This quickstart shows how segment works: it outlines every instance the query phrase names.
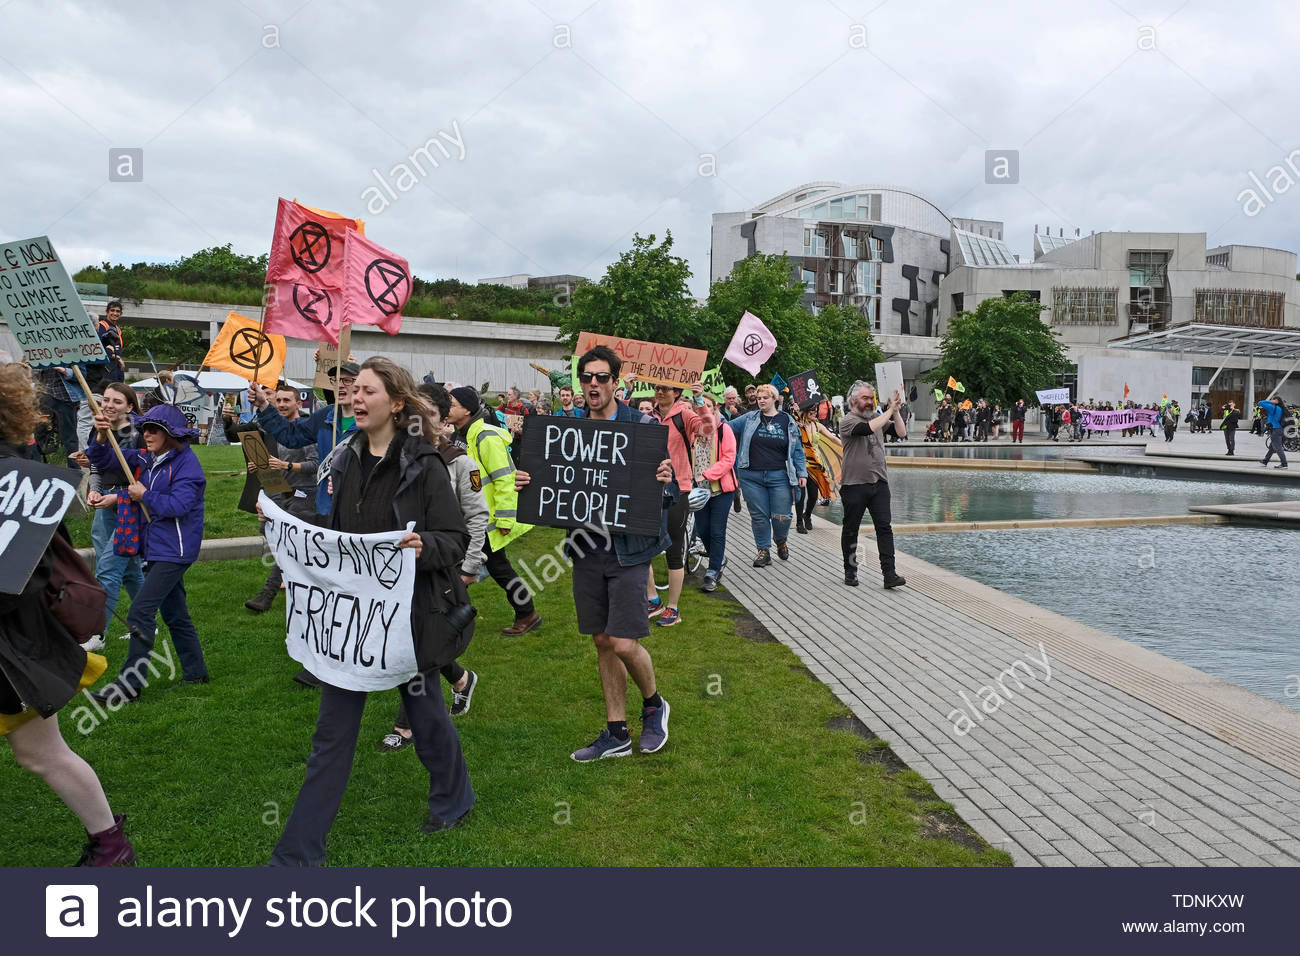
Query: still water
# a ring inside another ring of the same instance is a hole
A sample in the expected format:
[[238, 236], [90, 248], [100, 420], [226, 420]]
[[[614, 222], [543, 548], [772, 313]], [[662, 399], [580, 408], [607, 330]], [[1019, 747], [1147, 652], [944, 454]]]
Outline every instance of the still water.
[[[1300, 489], [1238, 482], [1206, 482], [1094, 474], [1011, 471], [985, 471], [915, 468], [894, 468], [889, 473], [894, 523], [917, 523], [1048, 518], [1172, 515], [1187, 513], [1189, 505], [1274, 501], [1300, 498]], [[833, 522], [841, 521], [842, 511], [838, 500], [831, 504], [828, 516]]]
[[1034, 445], [1029, 446], [985, 443], [980, 442], [950, 446], [939, 446], [932, 444], [905, 444], [898, 443], [887, 445], [887, 454], [895, 456], [1010, 460], [1014, 461], [1043, 460], [1058, 460], [1071, 455], [1095, 455], [1140, 456], [1144, 454], [1145, 444], [1111, 445], [1086, 445], [1072, 442], [1042, 446]]
[[[1251, 527], [1166, 525], [1115, 529], [1051, 529], [906, 535], [896, 539], [899, 550], [1144, 647], [1299, 710], [1300, 643], [1297, 639], [1300, 586], [1295, 570], [1300, 553], [1300, 531]], [[1248, 567], [1258, 570], [1254, 581], [1242, 581], [1242, 571]]]

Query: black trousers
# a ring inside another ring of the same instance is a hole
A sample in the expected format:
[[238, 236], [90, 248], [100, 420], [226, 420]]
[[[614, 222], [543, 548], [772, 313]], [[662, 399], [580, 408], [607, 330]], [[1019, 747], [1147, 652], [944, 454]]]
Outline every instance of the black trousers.
[[1224, 428], [1224, 435], [1228, 454], [1235, 454], [1235, 443], [1236, 429], [1232, 429]]
[[[321, 701], [305, 778], [286, 826], [272, 857], [271, 865], [308, 867], [324, 865], [327, 837], [339, 809], [349, 779], [367, 694], [325, 684], [321, 689]], [[430, 817], [451, 823], [472, 809], [475, 799], [458, 736], [447, 713], [436, 675], [419, 675], [399, 689], [411, 720], [417, 754], [430, 775], [428, 805]]]
[[[465, 674], [465, 670], [456, 660], [439, 668], [439, 673], [453, 688]], [[394, 724], [395, 728], [403, 730], [411, 730], [411, 723], [406, 708], [404, 700], [399, 702], [399, 707]]]
[[882, 480], [872, 484], [852, 484], [842, 486], [840, 493], [844, 509], [841, 542], [843, 556], [846, 570], [857, 567], [857, 545], [860, 525], [865, 514], [870, 513], [873, 524], [882, 572], [892, 572], [895, 567], [894, 535], [892, 531], [889, 487], [887, 481]]
[[797, 510], [797, 514], [803, 519], [804, 523], [808, 523], [819, 500], [819, 491], [816, 485], [810, 478], [805, 487], [801, 491], [803, 497], [800, 505]]
[[494, 550], [486, 539], [483, 548], [483, 553], [485, 558], [484, 565], [491, 577], [505, 592], [509, 602], [514, 610], [516, 619], [527, 617], [533, 613], [534, 605], [527, 584], [515, 572], [504, 549]]

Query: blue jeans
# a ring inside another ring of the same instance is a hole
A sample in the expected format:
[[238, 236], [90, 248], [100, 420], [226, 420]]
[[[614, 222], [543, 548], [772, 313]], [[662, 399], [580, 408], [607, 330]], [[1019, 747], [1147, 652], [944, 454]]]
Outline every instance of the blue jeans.
[[780, 543], [788, 538], [793, 509], [793, 492], [786, 470], [757, 471], [752, 469], [739, 469], [738, 476], [745, 503], [750, 513], [756, 547], [765, 550], [770, 548], [773, 541]]
[[734, 497], [734, 492], [724, 492], [713, 496], [705, 506], [695, 513], [694, 533], [705, 545], [709, 558], [707, 574], [716, 578], [721, 570], [721, 566], [725, 555], [726, 528]]
[[115, 527], [116, 509], [96, 509], [92, 520], [91, 537], [96, 557], [95, 576], [107, 594], [106, 620], [104, 634], [107, 635], [112, 622], [113, 613], [120, 598], [120, 591], [124, 586], [133, 603], [144, 580], [140, 558], [136, 556], [128, 557], [115, 554], [113, 548], [113, 535]]
[[156, 635], [155, 619], [159, 612], [167, 625], [179, 660], [182, 678], [198, 681], [209, 676], [197, 632], [187, 607], [183, 578], [191, 565], [166, 562], [151, 562], [147, 566], [145, 580], [127, 613], [131, 634], [127, 658], [117, 679], [118, 683], [137, 690], [145, 684]]

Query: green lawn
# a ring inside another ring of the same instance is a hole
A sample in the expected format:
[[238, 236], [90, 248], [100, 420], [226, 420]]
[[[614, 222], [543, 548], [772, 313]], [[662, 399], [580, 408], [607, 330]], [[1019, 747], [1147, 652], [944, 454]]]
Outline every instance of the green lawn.
[[[237, 446], [196, 446], [194, 450], [202, 465], [207, 479], [205, 521], [205, 538], [235, 537], [258, 534], [258, 523], [255, 515], [240, 511], [236, 507], [245, 482], [245, 464], [241, 448]], [[76, 547], [90, 547], [91, 514], [87, 513], [68, 520], [67, 524]]]
[[[349, 790], [330, 838], [329, 861], [336, 865], [820, 865], [1010, 865], [1009, 856], [988, 847], [950, 812], [918, 774], [900, 767], [882, 742], [830, 727], [852, 723], [843, 707], [723, 591], [709, 597], [689, 587], [682, 604], [684, 623], [648, 638], [663, 695], [672, 703], [670, 742], [662, 753], [579, 766], [567, 757], [602, 729], [604, 714], [593, 646], [576, 633], [567, 574], [537, 597], [545, 621], [540, 632], [509, 640], [498, 633], [512, 618], [502, 592], [489, 580], [471, 588], [481, 613], [477, 635], [463, 661], [482, 676], [470, 714], [456, 721], [479, 801], [467, 826], [433, 838], [419, 833], [428, 781], [413, 750], [381, 755], [375, 747], [394, 716], [396, 692], [371, 695]], [[64, 735], [98, 770], [115, 811], [126, 812], [142, 865], [259, 865], [267, 862], [302, 780], [318, 695], [290, 681], [297, 668], [283, 649], [283, 598], [268, 615], [252, 616], [241, 605], [265, 579], [260, 562], [196, 564], [186, 583], [214, 681], [203, 687], [158, 686], [83, 737], [75, 701], [60, 714]], [[0, 819], [0, 864], [52, 866], [74, 861], [84, 839], [74, 818], [37, 778], [18, 769], [8, 748], [0, 747], [0, 784], [8, 809]], [[517, 565], [559, 545], [560, 532], [538, 528], [511, 547]], [[113, 671], [124, 658], [126, 643], [112, 638], [108, 652]], [[209, 448], [204, 454], [210, 468], [230, 451]], [[628, 713], [640, 713], [633, 688]]]

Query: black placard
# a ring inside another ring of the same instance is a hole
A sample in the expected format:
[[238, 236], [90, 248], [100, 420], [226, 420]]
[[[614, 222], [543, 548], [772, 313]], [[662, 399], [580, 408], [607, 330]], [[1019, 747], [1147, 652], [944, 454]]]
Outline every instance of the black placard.
[[644, 535], [659, 535], [664, 488], [655, 476], [659, 465], [667, 456], [667, 427], [660, 425], [548, 416], [525, 416], [522, 435], [515, 442], [517, 466], [529, 474], [532, 481], [519, 492], [519, 520], [530, 524], [569, 528], [603, 526], [614, 532]]
[[789, 385], [792, 399], [797, 407], [802, 410], [818, 403], [825, 399], [819, 380], [820, 376], [812, 369], [798, 374], [789, 379]]
[[76, 497], [76, 484], [69, 480], [74, 473], [69, 470], [14, 457], [2, 457], [0, 461], [0, 593], [21, 594], [64, 515]]

